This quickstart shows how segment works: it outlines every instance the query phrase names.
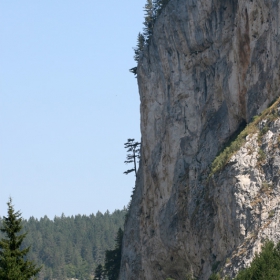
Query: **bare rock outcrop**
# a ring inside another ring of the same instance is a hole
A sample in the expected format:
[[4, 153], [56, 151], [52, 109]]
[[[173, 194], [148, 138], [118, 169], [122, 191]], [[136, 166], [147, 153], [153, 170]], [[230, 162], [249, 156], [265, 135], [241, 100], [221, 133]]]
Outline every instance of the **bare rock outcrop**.
[[[264, 236], [279, 241], [278, 215], [278, 177], [273, 172], [278, 172], [278, 165], [280, 158], [276, 157], [263, 170], [256, 168], [257, 156], [253, 152], [249, 156], [247, 146], [256, 147], [256, 136], [251, 136], [250, 143], [239, 151], [224, 170], [209, 180], [210, 166], [214, 159], [231, 137], [251, 120], [253, 116], [263, 111], [279, 95], [280, 75], [280, 12], [279, 1], [271, 0], [171, 0], [155, 23], [153, 36], [149, 45], [144, 51], [137, 68], [139, 89], [141, 104], [141, 126], [142, 140], [141, 161], [129, 215], [125, 227], [120, 280], [164, 280], [168, 277], [184, 280], [190, 275], [202, 280], [207, 279], [213, 270], [224, 269], [225, 274], [234, 275], [236, 271], [249, 263], [255, 250], [259, 248]], [[262, 183], [272, 184], [275, 189], [267, 196], [261, 194]], [[278, 137], [275, 131], [272, 137]], [[277, 131], [278, 124], [274, 124]], [[274, 152], [267, 150], [268, 154]]]

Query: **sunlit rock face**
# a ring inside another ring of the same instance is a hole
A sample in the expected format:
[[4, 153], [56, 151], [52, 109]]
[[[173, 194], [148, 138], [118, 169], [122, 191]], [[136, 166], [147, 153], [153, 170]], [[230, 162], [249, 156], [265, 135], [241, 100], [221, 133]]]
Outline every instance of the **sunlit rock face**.
[[[156, 22], [151, 43], [144, 51], [137, 68], [140, 99], [142, 144], [141, 161], [130, 211], [125, 228], [120, 279], [131, 279], [164, 280], [168, 277], [185, 280], [188, 274], [201, 279], [207, 279], [213, 270], [222, 270], [231, 276], [250, 262], [255, 251], [260, 249], [262, 240], [266, 236], [276, 241], [280, 233], [275, 215], [271, 211], [277, 212], [277, 198], [271, 199], [271, 195], [277, 196], [279, 158], [272, 151], [275, 161], [268, 163], [268, 168], [257, 168], [257, 154], [250, 154], [242, 148], [223, 171], [208, 179], [210, 165], [218, 153], [231, 136], [265, 108], [279, 95], [280, 75], [279, 68], [280, 50], [280, 15], [279, 0], [171, 0]], [[264, 180], [275, 186], [275, 192], [260, 199], [265, 203], [253, 204], [259, 194]], [[257, 150], [256, 138], [250, 137], [251, 146]]]

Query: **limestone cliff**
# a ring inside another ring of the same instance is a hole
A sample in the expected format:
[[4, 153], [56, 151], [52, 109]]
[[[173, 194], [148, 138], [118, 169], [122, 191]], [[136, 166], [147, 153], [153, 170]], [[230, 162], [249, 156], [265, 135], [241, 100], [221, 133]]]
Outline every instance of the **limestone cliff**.
[[[208, 278], [212, 270], [222, 270], [231, 275], [249, 262], [266, 235], [274, 240], [280, 240], [280, 230], [277, 223], [279, 183], [278, 168], [280, 162], [279, 151], [273, 150], [278, 136], [279, 121], [271, 124], [262, 144], [256, 142], [257, 135], [248, 136], [248, 143], [238, 151], [223, 170], [209, 178], [211, 164], [217, 155], [236, 132], [251, 120], [253, 116], [263, 111], [280, 93], [278, 86], [280, 82], [280, 33], [280, 3], [275, 0], [170, 0], [155, 24], [153, 36], [149, 45], [144, 51], [137, 68], [139, 89], [141, 104], [141, 124], [142, 142], [141, 161], [129, 215], [125, 228], [120, 279], [165, 280], [168, 276], [178, 280], [190, 275], [203, 280]], [[256, 151], [258, 145], [263, 145], [268, 158], [262, 164], [258, 163]], [[266, 185], [268, 190], [261, 192]]]

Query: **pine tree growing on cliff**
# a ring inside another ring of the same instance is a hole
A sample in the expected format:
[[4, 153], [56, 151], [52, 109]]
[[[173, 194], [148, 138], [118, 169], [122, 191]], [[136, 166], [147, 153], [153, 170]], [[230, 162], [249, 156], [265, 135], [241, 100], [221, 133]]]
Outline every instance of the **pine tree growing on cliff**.
[[134, 168], [128, 170], [123, 173], [126, 174], [126, 175], [134, 171], [135, 173], [135, 177], [137, 174], [137, 169], [136, 160], [139, 159], [140, 159], [140, 147], [141, 143], [137, 142], [134, 142], [134, 139], [128, 139], [127, 143], [123, 144], [125, 145], [125, 149], [127, 149], [127, 152], [131, 154], [129, 154], [127, 155], [127, 159], [125, 162], [126, 164], [130, 163], [134, 163]]
[[[134, 47], [134, 54], [135, 52], [134, 59], [137, 63], [138, 64], [139, 59], [142, 52], [144, 48], [145, 43], [145, 39], [142, 33], [139, 32], [137, 39], [137, 45], [135, 49]], [[137, 75], [137, 66], [132, 68], [129, 71], [133, 73], [135, 75]]]
[[142, 51], [143, 51], [145, 43], [145, 39], [142, 33], [139, 32], [138, 36], [137, 37], [137, 45], [135, 49], [134, 47], [134, 54], [135, 52], [134, 59], [138, 64], [138, 62]]
[[162, 2], [164, 1], [160, 0], [153, 0], [153, 6], [155, 18], [157, 18], [159, 15], [162, 9]]
[[[150, 41], [152, 35], [155, 22], [158, 17], [163, 9], [167, 4], [170, 0], [147, 0], [147, 2], [144, 7], [144, 13], [145, 11], [143, 34], [139, 33], [138, 35], [137, 42], [137, 47], [133, 49], [135, 54], [134, 57], [135, 60], [138, 64], [139, 58], [139, 57], [143, 49], [146, 44], [148, 45]], [[135, 75], [137, 75], [137, 66], [132, 68], [128, 70]]]
[[167, 4], [170, 1], [168, 0], [154, 0], [153, 4], [154, 6], [154, 14], [156, 15], [156, 19], [158, 17], [163, 9]]
[[167, 4], [170, 1], [168, 0], [147, 0], [147, 2], [145, 6], [144, 7], [145, 17], [144, 26], [144, 30], [143, 35], [144, 33], [146, 43], [148, 44], [153, 33], [153, 30], [155, 22], [158, 17], [163, 9]]
[[[140, 55], [144, 48], [145, 44], [149, 43], [150, 39], [152, 35], [154, 22], [155, 20], [155, 12], [153, 2], [153, 0], [147, 0], [147, 2], [144, 7], [144, 11], [145, 13], [143, 33], [139, 33], [137, 39], [137, 45], [135, 49], [134, 47], [134, 60], [138, 63]], [[130, 69], [128, 70], [135, 75], [137, 75], [137, 66]]]
[[153, 34], [153, 30], [155, 19], [155, 12], [153, 2], [153, 0], [147, 0], [147, 2], [144, 7], [144, 11], [145, 13], [143, 33], [144, 37], [146, 42], [149, 43], [152, 35]]
[[23, 249], [20, 248], [23, 241], [27, 234], [28, 233], [20, 234], [22, 227], [22, 220], [20, 211], [15, 212], [13, 207], [11, 197], [8, 203], [8, 216], [3, 218], [3, 226], [1, 230], [7, 237], [0, 240], [0, 280], [28, 280], [37, 274], [42, 269], [39, 268], [31, 261], [26, 260], [26, 256], [30, 249], [30, 247]]

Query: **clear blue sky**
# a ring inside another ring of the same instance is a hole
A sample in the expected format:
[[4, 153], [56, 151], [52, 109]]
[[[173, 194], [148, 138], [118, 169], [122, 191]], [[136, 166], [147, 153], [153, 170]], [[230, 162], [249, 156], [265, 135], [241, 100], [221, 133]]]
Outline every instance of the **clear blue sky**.
[[136, 78], [127, 70], [135, 65], [132, 48], [136, 45], [137, 33], [142, 30], [144, 0], [133, 1], [55, 0], [42, 1], [28, 0], [0, 0], [0, 216], [6, 215], [7, 209], [6, 203], [11, 195], [16, 210], [21, 210], [24, 218], [32, 216], [39, 218], [46, 215], [50, 218], [62, 215], [88, 214], [107, 210], [111, 212], [128, 204], [135, 179], [134, 174], [124, 175], [123, 171], [132, 167], [124, 164], [126, 153], [123, 144], [129, 137], [140, 141], [140, 129], [139, 98]]

